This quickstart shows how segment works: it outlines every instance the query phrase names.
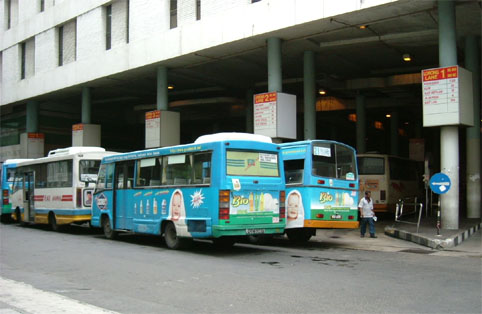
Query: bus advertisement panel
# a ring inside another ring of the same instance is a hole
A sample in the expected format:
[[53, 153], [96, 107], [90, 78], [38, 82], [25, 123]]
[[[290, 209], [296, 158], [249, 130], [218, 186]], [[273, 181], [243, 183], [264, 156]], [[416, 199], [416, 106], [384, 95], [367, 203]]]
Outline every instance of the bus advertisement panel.
[[92, 226], [102, 227], [107, 238], [114, 238], [119, 231], [129, 231], [159, 235], [163, 235], [169, 248], [176, 249], [185, 245], [191, 238], [208, 238], [221, 245], [233, 245], [237, 237], [255, 234], [268, 234], [283, 233], [285, 225], [283, 171], [280, 162], [278, 146], [269, 142], [262, 142], [246, 134], [244, 139], [237, 134], [236, 138], [228, 135], [206, 138], [193, 144], [147, 150], [110, 156], [103, 159], [100, 169], [94, 198]]
[[286, 201], [287, 219], [286, 232], [290, 240], [297, 241], [308, 241], [318, 228], [358, 228], [358, 179], [355, 150], [350, 146], [333, 141], [323, 140], [311, 140], [281, 144], [284, 165], [286, 186]]

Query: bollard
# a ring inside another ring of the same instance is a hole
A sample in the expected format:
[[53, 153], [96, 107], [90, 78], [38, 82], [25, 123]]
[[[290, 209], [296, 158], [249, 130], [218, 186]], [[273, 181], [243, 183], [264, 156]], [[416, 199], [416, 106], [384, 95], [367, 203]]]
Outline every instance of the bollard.
[[437, 234], [439, 237], [440, 233], [441, 223], [440, 217], [441, 219], [441, 212], [440, 203], [440, 199], [438, 202], [437, 219], [437, 223], [436, 228], [437, 226]]

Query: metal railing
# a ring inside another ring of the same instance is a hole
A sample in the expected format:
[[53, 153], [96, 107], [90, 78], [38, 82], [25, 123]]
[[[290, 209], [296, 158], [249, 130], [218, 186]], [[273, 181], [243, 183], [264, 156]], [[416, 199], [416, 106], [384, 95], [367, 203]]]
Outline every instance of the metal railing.
[[[419, 231], [420, 224], [423, 208], [423, 203], [417, 201], [417, 197], [407, 197], [399, 200], [396, 205], [395, 218], [395, 222], [405, 223], [410, 224], [417, 224], [417, 234]], [[416, 222], [406, 220], [402, 220], [403, 217], [412, 216], [417, 214], [418, 211], [418, 218]]]

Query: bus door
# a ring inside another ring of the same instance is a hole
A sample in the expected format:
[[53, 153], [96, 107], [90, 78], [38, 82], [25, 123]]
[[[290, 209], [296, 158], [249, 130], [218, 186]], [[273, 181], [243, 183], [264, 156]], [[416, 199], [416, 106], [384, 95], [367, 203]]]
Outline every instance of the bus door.
[[30, 222], [34, 222], [35, 217], [34, 206], [34, 172], [25, 172], [23, 175], [23, 194], [24, 220]]
[[133, 213], [130, 209], [133, 201], [129, 196], [129, 192], [133, 189], [134, 167], [135, 161], [129, 161], [125, 162], [120, 162], [116, 163], [115, 172], [114, 197], [113, 216], [113, 221], [114, 229], [130, 229], [132, 226]]

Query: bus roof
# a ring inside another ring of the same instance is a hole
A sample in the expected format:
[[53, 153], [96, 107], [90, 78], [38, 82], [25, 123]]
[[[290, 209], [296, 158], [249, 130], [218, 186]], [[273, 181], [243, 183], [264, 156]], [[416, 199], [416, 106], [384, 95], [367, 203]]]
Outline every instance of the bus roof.
[[291, 142], [279, 144], [282, 148], [296, 147], [299, 146], [305, 146], [309, 145], [313, 143], [332, 143], [345, 146], [350, 148], [354, 150], [355, 149], [351, 146], [347, 144], [340, 142], [332, 140], [325, 140], [318, 139], [314, 140], [308, 140]]
[[91, 147], [86, 146], [82, 147], [74, 147], [62, 148], [53, 150], [48, 152], [48, 157], [55, 156], [69, 155], [78, 153], [89, 152], [105, 152], [105, 149], [100, 147]]
[[244, 140], [261, 142], [272, 143], [272, 139], [267, 136], [256, 134], [247, 133], [229, 132], [225, 132], [221, 133], [218, 133], [206, 135], [203, 135], [197, 138], [194, 143], [197, 144], [203, 143], [214, 142], [234, 140]]
[[5, 160], [3, 164], [6, 165], [11, 164], [15, 164], [20, 162], [29, 161], [33, 159], [29, 159], [25, 158], [26, 159], [9, 159]]

